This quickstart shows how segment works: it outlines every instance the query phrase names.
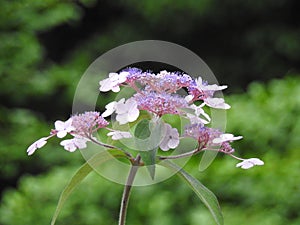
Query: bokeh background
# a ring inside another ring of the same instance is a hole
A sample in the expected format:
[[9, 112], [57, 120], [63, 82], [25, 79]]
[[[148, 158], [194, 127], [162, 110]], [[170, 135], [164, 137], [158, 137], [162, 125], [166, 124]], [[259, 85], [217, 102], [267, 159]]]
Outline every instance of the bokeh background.
[[[244, 139], [234, 144], [241, 157], [259, 157], [265, 161], [265, 166], [247, 170], [235, 169], [236, 160], [220, 155], [204, 173], [197, 170], [199, 159], [192, 160], [186, 168], [217, 195], [223, 211], [226, 225], [296, 225], [300, 224], [300, 117], [300, 2], [296, 0], [272, 0], [253, 1], [231, 0], [187, 0], [183, 1], [161, 0], [131, 0], [99, 1], [91, 0], [69, 1], [47, 0], [42, 1], [26, 0], [14, 1], [0, 0], [0, 169], [1, 194], [0, 225], [49, 224], [61, 191], [69, 178], [83, 162], [80, 152], [70, 154], [58, 146], [58, 141], [54, 140], [31, 157], [26, 156], [26, 149], [33, 141], [47, 134], [57, 119], [65, 120], [70, 116], [73, 97], [77, 83], [88, 65], [107, 50], [132, 41], [151, 39], [170, 41], [188, 48], [200, 56], [212, 69], [220, 83], [229, 85], [225, 98], [232, 106], [227, 115], [227, 131], [242, 135]], [[134, 188], [127, 218], [128, 224], [163, 225], [209, 225], [214, 223], [208, 211], [183, 182], [174, 177], [164, 182], [148, 187]], [[122, 190], [122, 186], [108, 181], [92, 173], [73, 194], [59, 216], [57, 224], [87, 225], [116, 224]]]

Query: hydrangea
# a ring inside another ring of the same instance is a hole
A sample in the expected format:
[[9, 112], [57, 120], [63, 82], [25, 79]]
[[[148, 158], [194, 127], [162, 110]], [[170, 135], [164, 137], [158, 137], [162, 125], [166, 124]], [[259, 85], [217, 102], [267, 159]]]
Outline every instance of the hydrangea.
[[59, 120], [58, 120], [54, 123], [55, 127], [55, 129], [57, 137], [62, 138], [66, 136], [67, 134], [68, 133], [75, 129], [72, 125], [72, 118], [69, 118], [68, 120], [64, 122]]
[[103, 80], [99, 82], [100, 86], [100, 91], [105, 92], [110, 91], [110, 90], [114, 92], [119, 92], [120, 90], [120, 89], [119, 85], [126, 81], [126, 78], [128, 74], [128, 72], [121, 72], [120, 74], [116, 73], [111, 73], [109, 74], [109, 78]]
[[[30, 156], [38, 149], [44, 146], [51, 137], [55, 136], [62, 138], [69, 134], [73, 138], [60, 141], [60, 145], [66, 150], [72, 152], [78, 149], [83, 149], [87, 147], [87, 142], [92, 142], [110, 148], [118, 148], [103, 143], [96, 139], [94, 134], [100, 129], [108, 129], [107, 137], [111, 137], [112, 140], [117, 141], [124, 138], [133, 138], [129, 130], [115, 130], [108, 127], [109, 123], [105, 118], [115, 114], [116, 122], [120, 125], [129, 124], [129, 128], [131, 127], [130, 123], [137, 121], [141, 115], [146, 116], [141, 111], [148, 112], [146, 118], [159, 121], [163, 124], [165, 133], [161, 140], [157, 140], [160, 150], [164, 151], [168, 151], [177, 147], [180, 143], [181, 138], [193, 138], [197, 141], [198, 145], [197, 149], [192, 154], [201, 151], [217, 150], [243, 162], [236, 165], [244, 169], [250, 168], [255, 165], [263, 165], [262, 161], [254, 158], [248, 159], [243, 159], [233, 155], [234, 150], [231, 146], [231, 142], [241, 139], [243, 136], [235, 136], [207, 126], [211, 121], [210, 115], [204, 111], [204, 106], [219, 109], [226, 110], [230, 108], [223, 98], [215, 97], [215, 93], [226, 89], [228, 85], [209, 84], [200, 77], [194, 79], [187, 74], [180, 72], [169, 72], [165, 70], [155, 73], [148, 71], [143, 71], [137, 68], [127, 68], [119, 73], [115, 72], [109, 73], [107, 78], [99, 82], [101, 92], [119, 92], [122, 86], [130, 87], [136, 92], [132, 96], [108, 103], [103, 113], [93, 111], [72, 115], [69, 119], [64, 122], [59, 120], [54, 123], [54, 128], [48, 137], [42, 137], [28, 147], [27, 152]], [[163, 120], [163, 116], [168, 114], [171, 115], [177, 115], [190, 121], [188, 122], [181, 137], [178, 130]], [[188, 91], [187, 95], [181, 95], [183, 89]]]
[[167, 151], [167, 150], [176, 148], [179, 144], [179, 134], [176, 128], [172, 128], [171, 125], [167, 124], [165, 124], [165, 133], [164, 137], [161, 142], [159, 146], [163, 151]]
[[261, 160], [257, 158], [249, 158], [251, 159], [246, 159], [236, 165], [236, 167], [241, 167], [243, 169], [247, 169], [251, 168], [256, 165], [260, 165], [258, 166], [264, 165], [264, 162]]

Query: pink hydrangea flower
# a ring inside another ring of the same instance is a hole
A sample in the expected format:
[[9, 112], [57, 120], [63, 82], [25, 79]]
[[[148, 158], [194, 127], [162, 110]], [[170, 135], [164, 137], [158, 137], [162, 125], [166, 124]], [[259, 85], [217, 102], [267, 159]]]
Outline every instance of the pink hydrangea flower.
[[116, 119], [121, 125], [126, 123], [135, 121], [139, 116], [139, 110], [137, 107], [137, 103], [134, 99], [130, 98], [125, 103], [123, 102], [119, 102], [115, 105], [116, 115], [117, 113]]
[[50, 137], [44, 137], [40, 138], [40, 139], [36, 141], [28, 147], [27, 152], [28, 155], [32, 155], [36, 150], [43, 147], [47, 142], [47, 139]]
[[199, 77], [194, 81], [196, 81], [197, 87], [199, 90], [206, 91], [214, 91], [212, 92], [223, 90], [227, 88], [227, 85], [225, 85], [219, 86], [215, 84], [211, 85], [209, 85], [204, 82], [203, 81], [201, 77]]
[[105, 92], [110, 91], [110, 90], [114, 92], [119, 92], [120, 90], [120, 89], [119, 85], [127, 80], [126, 79], [126, 78], [129, 73], [127, 72], [121, 72], [120, 74], [116, 73], [109, 73], [109, 78], [103, 80], [99, 82], [100, 86], [100, 91]]
[[258, 166], [264, 165], [264, 162], [261, 160], [257, 158], [249, 158], [251, 159], [246, 159], [236, 165], [236, 167], [241, 167], [243, 169], [247, 169], [251, 168], [256, 165], [260, 165]]
[[206, 98], [205, 100], [204, 98], [204, 103], [208, 106], [212, 108], [223, 109], [228, 109], [232, 108], [226, 103], [225, 102], [223, 98]]
[[126, 123], [135, 121], [138, 118], [139, 114], [139, 110], [137, 107], [137, 103], [134, 99], [130, 98], [125, 102], [125, 98], [123, 98], [118, 101], [118, 102], [115, 101], [110, 103], [105, 106], [106, 110], [102, 115], [105, 117], [109, 116], [110, 115], [114, 112], [117, 114], [116, 119], [121, 125]]
[[229, 142], [241, 139], [244, 137], [240, 136], [236, 136], [236, 138], [233, 134], [225, 133], [226, 134], [221, 134], [219, 137], [215, 138], [214, 138], [212, 142], [216, 144], [222, 143], [225, 142]]
[[206, 113], [205, 112], [202, 107], [205, 105], [203, 104], [199, 105], [201, 106], [195, 106], [197, 105], [194, 104], [190, 105], [190, 108], [194, 110], [194, 114], [188, 113], [187, 112], [187, 117], [188, 117], [191, 123], [191, 124], [200, 123], [207, 124], [211, 121], [210, 116]]
[[131, 132], [117, 131], [112, 131], [108, 133], [107, 136], [112, 136], [112, 139], [115, 140], [119, 140], [125, 138], [130, 138], [133, 136], [129, 133]]
[[160, 150], [166, 151], [170, 149], [170, 148], [174, 149], [175, 148], [179, 145], [179, 134], [176, 128], [172, 128], [171, 125], [167, 124], [165, 124], [166, 133], [159, 146], [162, 149]]
[[75, 129], [72, 125], [72, 118], [69, 118], [68, 120], [64, 122], [59, 120], [58, 120], [54, 123], [55, 127], [55, 131], [57, 132], [56, 134], [58, 138], [62, 138], [66, 136], [67, 134], [68, 133], [74, 130]]
[[77, 137], [72, 138], [74, 139], [69, 139], [61, 141], [60, 144], [61, 145], [65, 148], [64, 149], [70, 152], [73, 152], [78, 149], [82, 149], [87, 147], [87, 143], [86, 145], [87, 140], [83, 138]]

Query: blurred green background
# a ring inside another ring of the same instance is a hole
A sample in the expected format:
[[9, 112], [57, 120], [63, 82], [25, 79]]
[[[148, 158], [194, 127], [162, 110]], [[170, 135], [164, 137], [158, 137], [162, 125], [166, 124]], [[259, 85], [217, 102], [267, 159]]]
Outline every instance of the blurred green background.
[[[300, 224], [300, 134], [300, 13], [300, 2], [296, 0], [271, 0], [253, 1], [231, 0], [199, 0], [172, 1], [134, 0], [98, 1], [92, 0], [70, 1], [47, 0], [41, 1], [28, 0], [10, 1], [0, 0], [0, 142], [1, 190], [0, 225], [49, 224], [61, 191], [69, 178], [83, 162], [80, 152], [70, 154], [58, 146], [58, 141], [54, 140], [31, 157], [26, 156], [26, 148], [39, 137], [47, 135], [57, 119], [66, 120], [71, 113], [73, 97], [77, 83], [90, 63], [106, 51], [128, 42], [147, 39], [165, 40], [185, 46], [199, 55], [212, 69], [220, 83], [230, 85], [226, 93], [226, 101], [233, 106], [227, 113], [227, 131], [241, 135], [245, 138], [233, 145], [241, 157], [259, 157], [265, 161], [265, 166], [247, 170], [235, 169], [236, 160], [220, 155], [205, 172], [198, 172], [199, 159], [194, 159], [186, 168], [217, 195], [223, 211], [226, 225], [296, 225]], [[207, 225], [214, 224], [209, 212], [198, 200], [188, 187], [174, 176], [165, 182], [148, 187], [134, 188], [127, 218], [129, 224], [158, 224]], [[93, 174], [75, 191], [59, 216], [57, 224], [99, 225], [116, 224], [122, 187]]]

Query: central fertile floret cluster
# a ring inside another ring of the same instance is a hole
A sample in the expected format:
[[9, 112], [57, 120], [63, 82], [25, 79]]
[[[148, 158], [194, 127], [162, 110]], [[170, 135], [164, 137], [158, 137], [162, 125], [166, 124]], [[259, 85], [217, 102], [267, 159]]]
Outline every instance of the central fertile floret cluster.
[[[198, 143], [197, 151], [206, 150], [218, 150], [242, 161], [237, 166], [247, 169], [255, 165], [263, 165], [262, 161], [258, 159], [242, 159], [232, 155], [234, 151], [230, 144], [232, 141], [241, 139], [242, 136], [234, 137], [234, 135], [224, 133], [219, 130], [204, 126], [211, 121], [210, 116], [202, 109], [206, 106], [213, 108], [226, 110], [231, 107], [221, 98], [214, 97], [215, 92], [225, 89], [226, 85], [219, 86], [215, 84], [210, 85], [200, 77], [196, 79], [194, 79], [186, 73], [162, 71], [156, 74], [149, 71], [144, 72], [137, 68], [128, 68], [118, 73], [109, 73], [109, 77], [99, 82], [101, 92], [119, 92], [124, 85], [131, 88], [137, 92], [129, 98], [111, 102], [105, 106], [106, 111], [101, 114], [98, 112], [86, 112], [82, 114], [72, 116], [66, 121], [55, 121], [55, 128], [51, 131], [50, 136], [41, 138], [30, 146], [27, 151], [29, 155], [33, 154], [35, 150], [44, 146], [49, 138], [55, 136], [62, 138], [69, 134], [73, 136], [73, 139], [63, 140], [60, 144], [67, 150], [72, 152], [78, 149], [86, 148], [88, 140], [106, 147], [109, 146], [98, 141], [93, 135], [99, 129], [103, 128], [111, 131], [106, 135], [114, 140], [126, 138], [133, 138], [130, 130], [122, 131], [113, 129], [108, 127], [109, 123], [104, 119], [114, 113], [116, 120], [120, 125], [131, 123], [139, 119], [141, 110], [147, 112], [150, 117], [154, 121], [161, 121], [164, 136], [158, 140], [160, 149], [164, 151], [171, 149], [175, 149], [179, 144], [181, 138], [189, 137], [195, 139]], [[162, 117], [166, 114], [172, 114], [177, 115], [188, 120], [189, 124], [185, 128], [184, 134], [180, 135], [177, 129], [165, 122]], [[183, 96], [180, 90], [184, 90], [187, 94]]]

